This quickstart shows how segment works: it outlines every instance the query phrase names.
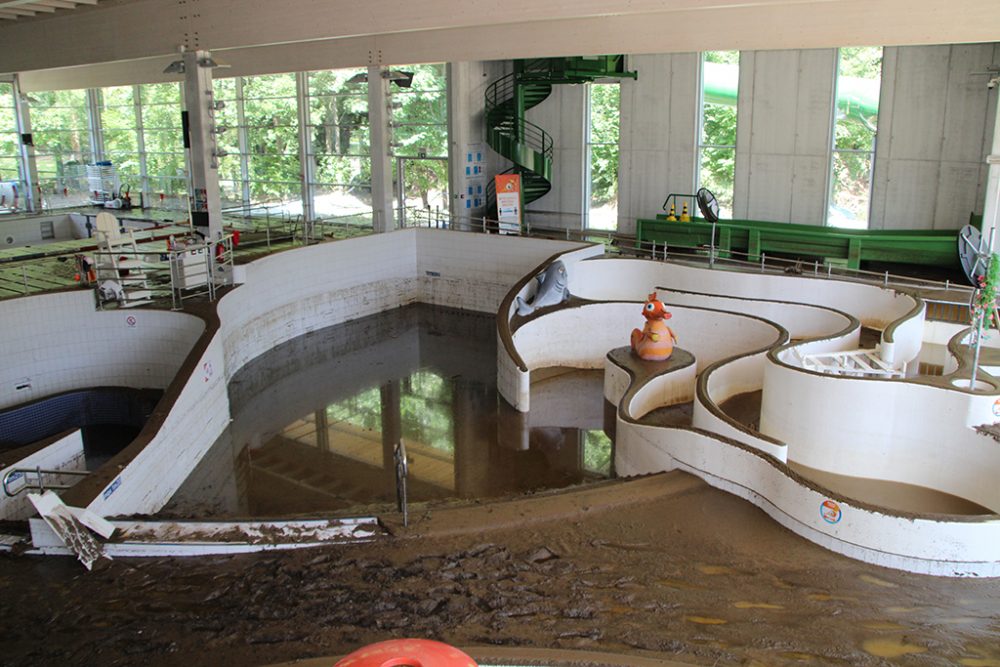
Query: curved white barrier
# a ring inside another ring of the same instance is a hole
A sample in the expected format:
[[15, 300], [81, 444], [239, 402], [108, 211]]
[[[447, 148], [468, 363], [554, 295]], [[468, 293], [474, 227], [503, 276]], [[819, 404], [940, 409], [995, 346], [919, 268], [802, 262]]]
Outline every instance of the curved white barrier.
[[[608, 350], [628, 343], [631, 330], [642, 326], [641, 304], [613, 302], [588, 304], [577, 307], [561, 309], [526, 322], [513, 335], [514, 347], [527, 366], [526, 379], [532, 369], [554, 366], [565, 366], [581, 368], [602, 368]], [[678, 338], [678, 345], [694, 354], [699, 369], [724, 357], [764, 348], [784, 340], [784, 332], [777, 326], [761, 319], [735, 313], [682, 306], [672, 307], [673, 318], [670, 323]], [[503, 387], [498, 387], [506, 400], [518, 410], [525, 412], [529, 409], [527, 386], [519, 394], [508, 395]]]
[[96, 311], [93, 291], [74, 290], [47, 294], [0, 300], [0, 321], [3, 325], [0, 341], [4, 359], [0, 367], [0, 409], [70, 390], [100, 386], [119, 386], [163, 389], [171, 382], [195, 342], [205, 329], [205, 322], [200, 318], [184, 313], [133, 309], [104, 311]]
[[640, 259], [613, 258], [582, 262], [570, 277], [570, 287], [574, 294], [583, 298], [598, 300], [644, 300], [647, 293], [658, 286], [690, 292], [819, 305], [852, 314], [866, 325], [881, 329], [910, 311], [916, 303], [914, 297], [873, 285], [811, 277], [726, 271]]
[[1000, 486], [988, 471], [1000, 471], [1000, 443], [972, 431], [973, 426], [994, 422], [993, 405], [998, 396], [978, 394], [910, 382], [828, 376], [792, 368], [769, 359], [766, 364], [760, 431], [787, 443], [789, 460], [830, 473], [914, 484], [937, 490], [976, 502], [994, 511], [1000, 511]]

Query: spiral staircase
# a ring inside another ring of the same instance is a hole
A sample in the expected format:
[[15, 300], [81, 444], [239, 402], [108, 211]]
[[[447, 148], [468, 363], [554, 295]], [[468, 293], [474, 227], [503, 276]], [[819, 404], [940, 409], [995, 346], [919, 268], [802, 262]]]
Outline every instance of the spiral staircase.
[[[636, 73], [625, 71], [625, 56], [621, 55], [577, 57], [519, 60], [514, 61], [514, 71], [495, 81], [487, 89], [485, 96], [486, 140], [489, 146], [500, 155], [513, 163], [512, 167], [501, 173], [516, 173], [520, 175], [523, 200], [525, 206], [545, 195], [551, 188], [553, 153], [553, 139], [544, 129], [525, 119], [526, 111], [542, 102], [551, 94], [553, 86], [559, 84], [580, 84], [606, 78], [636, 77]], [[495, 213], [495, 186], [492, 180], [487, 184], [487, 209]]]

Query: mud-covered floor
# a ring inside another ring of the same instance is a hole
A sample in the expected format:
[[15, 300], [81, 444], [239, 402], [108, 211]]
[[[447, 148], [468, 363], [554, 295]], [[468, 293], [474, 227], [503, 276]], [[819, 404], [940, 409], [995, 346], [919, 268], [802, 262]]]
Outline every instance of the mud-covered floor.
[[90, 574], [69, 558], [7, 557], [0, 558], [0, 626], [4, 628], [0, 661], [6, 665], [252, 665], [347, 652], [367, 643], [403, 635], [436, 638], [457, 644], [572, 648], [656, 656], [705, 665], [1000, 665], [1000, 581], [932, 578], [866, 565], [828, 552], [791, 534], [751, 505], [677, 471], [631, 482], [610, 482], [595, 488], [524, 501], [415, 514], [414, 537], [364, 545], [212, 559], [117, 560]]

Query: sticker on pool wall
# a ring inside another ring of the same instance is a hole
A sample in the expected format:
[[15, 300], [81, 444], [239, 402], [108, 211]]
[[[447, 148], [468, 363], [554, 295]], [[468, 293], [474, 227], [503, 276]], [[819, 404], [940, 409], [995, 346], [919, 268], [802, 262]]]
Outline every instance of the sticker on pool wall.
[[129, 328], [133, 328], [136, 327], [137, 323], [137, 318], [131, 315], [126, 318], [126, 323]]
[[822, 519], [830, 524], [836, 524], [842, 519], [842, 513], [839, 504], [832, 500], [827, 499], [821, 503], [820, 511]]
[[122, 481], [120, 475], [104, 491], [102, 495], [103, 499], [106, 500], [121, 486]]
[[992, 408], [994, 416], [1000, 418], [1000, 399], [998, 399], [994, 401], [993, 408]]

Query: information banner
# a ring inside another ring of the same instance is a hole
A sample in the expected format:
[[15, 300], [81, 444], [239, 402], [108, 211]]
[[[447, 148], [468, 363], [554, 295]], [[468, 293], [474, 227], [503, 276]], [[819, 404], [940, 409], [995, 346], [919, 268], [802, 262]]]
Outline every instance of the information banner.
[[504, 234], [519, 234], [521, 229], [521, 183], [519, 174], [499, 174], [495, 176], [497, 206], [499, 225], [499, 233]]

